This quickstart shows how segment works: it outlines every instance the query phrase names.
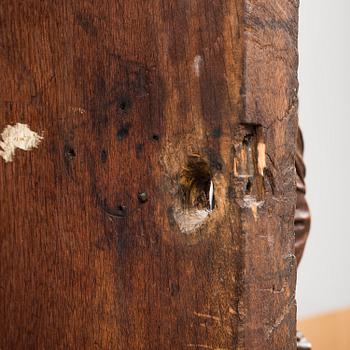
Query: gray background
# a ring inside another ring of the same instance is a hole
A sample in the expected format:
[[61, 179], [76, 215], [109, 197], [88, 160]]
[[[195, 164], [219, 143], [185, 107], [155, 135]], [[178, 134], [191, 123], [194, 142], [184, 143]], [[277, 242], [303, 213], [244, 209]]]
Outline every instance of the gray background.
[[298, 275], [297, 299], [299, 318], [350, 305], [350, 238], [349, 231], [350, 169], [350, 127], [349, 114], [350, 100], [349, 96], [350, 68], [350, 0], [301, 0], [300, 9], [299, 49], [300, 56], [299, 71], [300, 124], [304, 132], [307, 173], [308, 199], [313, 217], [310, 237]]

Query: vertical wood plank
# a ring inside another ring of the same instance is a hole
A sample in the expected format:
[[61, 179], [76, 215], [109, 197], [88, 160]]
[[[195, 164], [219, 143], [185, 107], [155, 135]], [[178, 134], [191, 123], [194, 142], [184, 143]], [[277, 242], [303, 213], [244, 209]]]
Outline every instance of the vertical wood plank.
[[17, 149], [12, 162], [0, 161], [0, 349], [295, 349], [295, 258], [293, 254], [293, 222], [295, 202], [295, 153], [297, 93], [297, 0], [234, 0], [70, 1], [3, 0], [0, 5], [0, 130], [17, 123], [24, 123], [44, 138], [37, 148], [29, 151]]

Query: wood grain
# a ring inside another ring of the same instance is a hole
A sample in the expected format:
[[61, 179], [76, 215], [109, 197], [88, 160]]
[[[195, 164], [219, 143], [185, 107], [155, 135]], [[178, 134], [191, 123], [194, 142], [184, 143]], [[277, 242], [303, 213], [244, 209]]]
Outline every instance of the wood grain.
[[[0, 258], [0, 349], [295, 349], [295, 268], [293, 225], [295, 202], [295, 144], [297, 129], [297, 0], [218, 0], [90, 1], [86, 0], [38, 1], [2, 0], [0, 6], [0, 129], [18, 122], [25, 123], [45, 137], [37, 149], [26, 152], [17, 150], [12, 163], [0, 162]], [[176, 219], [187, 213], [179, 188], [179, 180], [194, 155], [210, 168], [210, 178], [214, 185], [215, 206], [203, 223], [191, 232], [183, 232]]]

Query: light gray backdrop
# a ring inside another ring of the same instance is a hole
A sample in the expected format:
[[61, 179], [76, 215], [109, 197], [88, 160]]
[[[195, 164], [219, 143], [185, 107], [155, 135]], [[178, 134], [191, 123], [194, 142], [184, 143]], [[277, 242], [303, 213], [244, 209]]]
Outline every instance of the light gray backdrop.
[[350, 87], [350, 0], [301, 0], [300, 9], [299, 50], [300, 56], [299, 73], [300, 123], [304, 133], [306, 152], [308, 199], [312, 213], [312, 226], [310, 236], [298, 276], [297, 298], [299, 318], [338, 308], [350, 306], [350, 165]]

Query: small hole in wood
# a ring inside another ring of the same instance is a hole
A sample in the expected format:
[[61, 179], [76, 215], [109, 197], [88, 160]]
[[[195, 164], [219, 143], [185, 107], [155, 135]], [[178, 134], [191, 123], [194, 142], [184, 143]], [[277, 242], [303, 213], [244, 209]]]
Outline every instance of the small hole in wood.
[[127, 207], [124, 205], [118, 205], [116, 215], [119, 217], [126, 217], [127, 215]]
[[127, 123], [118, 130], [117, 135], [118, 140], [122, 140], [123, 139], [127, 136], [128, 136], [130, 127], [131, 127], [131, 124], [129, 123]]
[[107, 160], [108, 154], [106, 150], [102, 150], [100, 155], [101, 159], [101, 160], [104, 164]]
[[148, 200], [148, 196], [146, 192], [142, 192], [138, 193], [138, 200], [142, 203], [146, 203]]
[[120, 111], [124, 113], [125, 113], [130, 109], [132, 105], [131, 100], [127, 97], [121, 97], [118, 102], [118, 106]]
[[124, 101], [122, 101], [119, 106], [119, 107], [121, 110], [125, 110], [126, 108], [126, 102]]
[[71, 160], [72, 160], [76, 157], [76, 153], [74, 149], [70, 146], [65, 146], [64, 149], [64, 154], [66, 158], [66, 159]]
[[155, 141], [159, 141], [160, 137], [158, 134], [154, 134], [152, 137], [153, 140]]

